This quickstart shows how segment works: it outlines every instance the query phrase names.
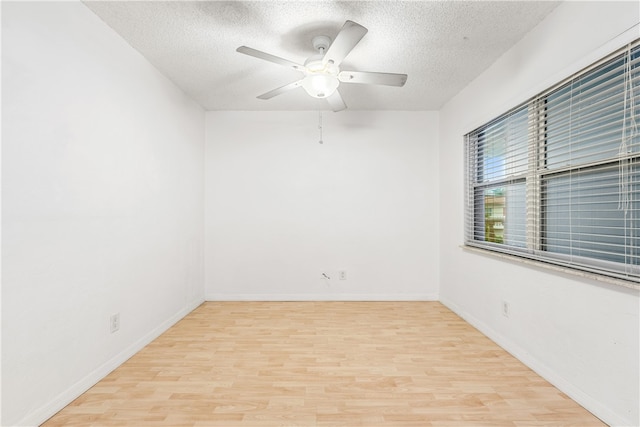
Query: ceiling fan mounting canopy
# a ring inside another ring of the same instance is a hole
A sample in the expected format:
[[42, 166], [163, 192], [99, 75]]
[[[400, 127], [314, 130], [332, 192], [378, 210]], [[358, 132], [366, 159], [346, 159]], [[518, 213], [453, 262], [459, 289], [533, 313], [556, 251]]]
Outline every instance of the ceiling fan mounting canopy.
[[312, 42], [314, 49], [320, 52], [320, 53], [324, 53], [329, 47], [331, 44], [331, 38], [325, 35], [320, 35], [318, 36], [313, 37]]
[[346, 21], [344, 25], [332, 43], [330, 37], [322, 35], [314, 37], [312, 41], [313, 47], [318, 53], [309, 57], [303, 65], [245, 46], [238, 47], [237, 51], [241, 53], [281, 65], [292, 68], [305, 74], [302, 79], [258, 96], [259, 99], [268, 99], [301, 86], [312, 98], [326, 98], [333, 111], [340, 111], [347, 108], [338, 90], [340, 83], [349, 83], [372, 84], [403, 87], [407, 79], [407, 75], [403, 74], [351, 71], [341, 71], [339, 66], [344, 59], [366, 34], [368, 30], [363, 26], [352, 21]]

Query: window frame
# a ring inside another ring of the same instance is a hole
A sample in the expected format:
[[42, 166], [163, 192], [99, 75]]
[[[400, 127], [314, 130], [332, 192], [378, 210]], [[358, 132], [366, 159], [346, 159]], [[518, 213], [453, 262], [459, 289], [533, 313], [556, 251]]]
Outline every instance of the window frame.
[[[498, 254], [503, 257], [519, 259], [582, 275], [586, 273], [597, 280], [602, 279], [636, 289], [640, 289], [640, 262], [636, 259], [640, 253], [632, 255], [633, 259], [629, 264], [604, 260], [599, 258], [552, 252], [545, 250], [547, 235], [545, 217], [549, 211], [544, 198], [545, 188], [553, 177], [571, 176], [579, 171], [589, 170], [599, 172], [625, 161], [631, 165], [632, 171], [640, 170], [640, 151], [630, 153], [626, 156], [606, 157], [595, 161], [551, 168], [547, 167], [547, 151], [549, 147], [547, 132], [547, 98], [582, 77], [599, 77], [589, 73], [606, 67], [625, 55], [636, 55], [640, 58], [640, 39], [637, 39], [579, 72], [560, 82], [496, 118], [466, 134], [464, 140], [465, 227], [464, 234], [464, 247]], [[480, 135], [487, 129], [524, 109], [528, 110], [527, 144], [527, 170], [514, 175], [507, 174], [497, 179], [483, 180], [479, 158], [482, 150], [479, 146]], [[484, 196], [478, 197], [478, 192], [488, 189], [525, 182], [525, 248], [486, 240], [486, 223], [482, 222], [482, 231], [478, 232], [479, 216], [485, 214]], [[640, 63], [634, 65], [631, 75], [640, 74]], [[606, 77], [604, 86], [614, 78]], [[640, 231], [633, 221], [633, 231]], [[634, 114], [640, 107], [636, 105], [634, 110]], [[626, 103], [623, 108], [626, 112]]]

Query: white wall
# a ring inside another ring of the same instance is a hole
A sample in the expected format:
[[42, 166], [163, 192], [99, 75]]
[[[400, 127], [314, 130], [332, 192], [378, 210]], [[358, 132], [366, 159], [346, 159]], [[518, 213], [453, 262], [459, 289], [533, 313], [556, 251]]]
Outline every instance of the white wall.
[[[39, 424], [204, 300], [203, 273], [204, 112], [80, 2], [2, 2], [2, 206], [2, 426]], [[120, 332], [109, 333], [109, 316], [118, 311], [121, 317]]]
[[[623, 32], [639, 22], [640, 7], [637, 2], [568, 2], [562, 4], [519, 43], [446, 105], [440, 112], [440, 231], [441, 301], [499, 343], [606, 422], [615, 425], [639, 425], [640, 306], [638, 293], [624, 288], [551, 272], [466, 251], [460, 248], [463, 238], [463, 135], [556, 82], [603, 56], [640, 34], [637, 27], [621, 36]], [[501, 316], [502, 300], [510, 304], [510, 318]]]
[[[206, 179], [206, 298], [211, 300], [256, 299], [278, 300], [335, 299], [375, 300], [438, 299], [438, 179], [437, 112], [323, 112], [324, 144], [319, 144], [318, 112], [207, 112]], [[338, 280], [338, 270], [347, 270], [347, 280]], [[331, 280], [320, 279], [324, 270]]]

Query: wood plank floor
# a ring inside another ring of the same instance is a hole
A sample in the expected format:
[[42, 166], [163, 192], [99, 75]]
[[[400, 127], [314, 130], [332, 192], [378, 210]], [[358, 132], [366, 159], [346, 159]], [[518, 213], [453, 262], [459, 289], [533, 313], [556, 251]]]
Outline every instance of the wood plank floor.
[[503, 350], [441, 304], [433, 302], [209, 302], [202, 305], [49, 420], [43, 426], [197, 426], [201, 427], [268, 426], [579, 426], [603, 426], [602, 422]]

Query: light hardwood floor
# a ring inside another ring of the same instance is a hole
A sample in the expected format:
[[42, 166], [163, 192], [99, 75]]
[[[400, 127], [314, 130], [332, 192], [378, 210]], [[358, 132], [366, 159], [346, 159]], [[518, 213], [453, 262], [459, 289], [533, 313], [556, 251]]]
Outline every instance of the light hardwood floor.
[[346, 426], [603, 426], [602, 422], [518, 361], [438, 302], [207, 302], [201, 306], [49, 420], [43, 426], [201, 426]]

